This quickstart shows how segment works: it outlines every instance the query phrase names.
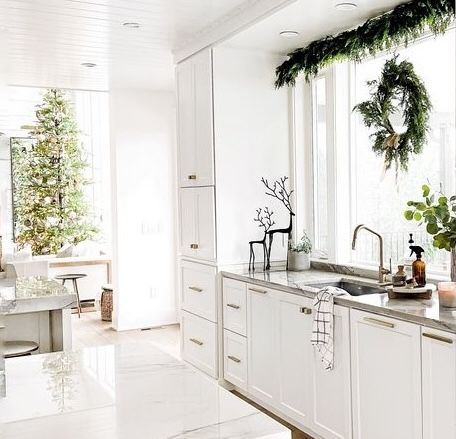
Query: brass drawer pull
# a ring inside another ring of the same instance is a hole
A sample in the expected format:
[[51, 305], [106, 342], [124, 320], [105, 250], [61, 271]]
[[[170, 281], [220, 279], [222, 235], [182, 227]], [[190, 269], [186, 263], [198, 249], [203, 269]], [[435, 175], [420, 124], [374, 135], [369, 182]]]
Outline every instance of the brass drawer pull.
[[197, 176], [193, 174], [192, 175], [188, 175], [188, 180], [196, 180], [197, 178]]
[[439, 341], [450, 344], [453, 344], [453, 340], [450, 338], [445, 337], [429, 333], [423, 333], [424, 338], [425, 337]]
[[236, 309], [240, 309], [240, 306], [234, 304], [229, 303], [225, 306], [238, 310]]
[[241, 360], [233, 356], [229, 355], [228, 354], [227, 358], [236, 363], [240, 363], [241, 361]]
[[264, 290], [262, 290], [252, 288], [249, 288], [249, 291], [258, 293], [265, 294], [268, 292]]
[[203, 292], [203, 289], [197, 287], [189, 286], [188, 289], [196, 292]]
[[189, 341], [190, 341], [198, 345], [198, 346], [202, 346], [204, 343], [202, 341], [192, 338], [190, 338]]
[[197, 244], [190, 244], [190, 248], [193, 249], [198, 249], [199, 247], [199, 245]]
[[381, 326], [390, 328], [394, 328], [396, 326], [392, 323], [381, 320], [374, 318], [366, 317], [363, 319], [367, 322]]
[[307, 315], [312, 314], [312, 309], [310, 308], [304, 307], [300, 307], [299, 312]]

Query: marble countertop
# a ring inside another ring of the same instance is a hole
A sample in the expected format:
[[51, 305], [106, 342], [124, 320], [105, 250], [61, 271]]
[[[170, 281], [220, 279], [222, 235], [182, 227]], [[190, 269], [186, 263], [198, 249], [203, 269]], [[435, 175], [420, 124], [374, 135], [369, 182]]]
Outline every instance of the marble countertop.
[[64, 439], [218, 439], [291, 439], [291, 431], [229, 392], [203, 373], [159, 350], [149, 343], [111, 345], [84, 349], [78, 352], [61, 352], [6, 360], [6, 397], [0, 400], [0, 438], [5, 439], [27, 439], [31, 438]]
[[[456, 309], [439, 307], [438, 292], [434, 292], [431, 300], [407, 299], [389, 299], [387, 293], [353, 296], [335, 297], [335, 303], [349, 307], [394, 317], [437, 329], [456, 333]], [[343, 279], [371, 286], [379, 287], [375, 280], [348, 275], [311, 269], [307, 271], [296, 272], [288, 271], [277, 271], [248, 273], [244, 270], [232, 270], [226, 269], [221, 273], [227, 277], [249, 282], [266, 287], [276, 287], [294, 294], [298, 294], [313, 298], [319, 289], [310, 286], [314, 283], [333, 282]]]
[[0, 313], [7, 314], [15, 314], [60, 309], [71, 306], [76, 300], [76, 295], [68, 290], [55, 280], [38, 277], [31, 277], [29, 278], [5, 279], [0, 279]]

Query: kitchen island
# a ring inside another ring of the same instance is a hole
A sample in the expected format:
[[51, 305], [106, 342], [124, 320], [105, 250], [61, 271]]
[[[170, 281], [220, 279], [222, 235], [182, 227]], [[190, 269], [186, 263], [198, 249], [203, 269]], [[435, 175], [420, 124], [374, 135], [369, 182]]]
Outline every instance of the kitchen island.
[[15, 341], [22, 340], [33, 341], [39, 344], [38, 352], [43, 353], [71, 349], [72, 336], [71, 329], [71, 306], [76, 302], [76, 295], [68, 290], [55, 280], [38, 277], [28, 277], [30, 278], [0, 279], [0, 317], [4, 332], [2, 336], [5, 341]]
[[189, 439], [246, 438], [291, 439], [291, 434], [288, 429], [221, 387], [216, 382], [195, 369], [164, 353], [151, 345], [140, 344], [111, 345], [84, 349], [79, 352], [63, 352], [12, 359], [7, 364], [6, 375], [7, 389], [5, 398], [0, 400], [0, 436], [4, 439], [46, 438], [125, 439]]

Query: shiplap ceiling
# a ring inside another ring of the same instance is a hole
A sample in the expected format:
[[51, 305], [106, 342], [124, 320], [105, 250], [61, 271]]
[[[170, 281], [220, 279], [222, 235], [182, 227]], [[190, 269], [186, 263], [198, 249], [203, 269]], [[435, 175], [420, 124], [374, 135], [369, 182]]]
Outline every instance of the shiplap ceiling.
[[[173, 85], [173, 63], [172, 50], [193, 39], [197, 34], [241, 5], [246, 0], [27, 0], [0, 0], [0, 66], [4, 71], [8, 84], [48, 87], [53, 86], [71, 88], [106, 90], [112, 87], [124, 87], [170, 89]], [[126, 22], [140, 22], [140, 29], [132, 29], [121, 25]], [[96, 63], [96, 67], [91, 68], [83, 67], [80, 63]]]
[[[278, 53], [285, 54], [296, 48], [305, 46], [313, 40], [351, 28], [358, 25], [369, 18], [390, 10], [395, 6], [409, 0], [347, 0], [357, 5], [354, 9], [342, 10], [336, 9], [336, 4], [345, 2], [345, 0], [297, 0], [277, 12], [253, 25], [244, 31], [239, 33], [225, 43], [230, 46], [254, 50], [261, 50], [265, 48]], [[296, 37], [288, 38], [280, 36], [280, 32], [287, 30], [300, 32]]]

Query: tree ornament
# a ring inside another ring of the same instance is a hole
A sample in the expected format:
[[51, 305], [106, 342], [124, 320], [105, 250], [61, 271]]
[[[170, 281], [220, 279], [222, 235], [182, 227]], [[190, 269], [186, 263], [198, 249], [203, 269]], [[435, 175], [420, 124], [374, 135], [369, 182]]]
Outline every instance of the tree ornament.
[[33, 254], [41, 254], [56, 253], [66, 243], [76, 244], [81, 241], [95, 237], [99, 229], [92, 224], [89, 207], [85, 195], [84, 187], [91, 182], [84, 176], [87, 165], [78, 136], [78, 131], [71, 106], [64, 92], [57, 89], [48, 89], [43, 97], [43, 102], [36, 111], [37, 126], [29, 133], [34, 142], [17, 139], [12, 143], [14, 216], [15, 240], [20, 247], [31, 245]]
[[[414, 70], [413, 64], [408, 61], [397, 62], [398, 55], [385, 62], [380, 79], [366, 82], [370, 89], [371, 99], [355, 106], [353, 110], [359, 112], [363, 118], [364, 125], [375, 130], [369, 137], [375, 141], [372, 148], [377, 155], [384, 155], [385, 169], [389, 169], [394, 162], [397, 175], [399, 168], [407, 172], [410, 155], [421, 153], [426, 140], [426, 136], [429, 129], [429, 116], [432, 106], [428, 93], [423, 82]], [[396, 131], [389, 117], [403, 111], [405, 131], [400, 133]]]

